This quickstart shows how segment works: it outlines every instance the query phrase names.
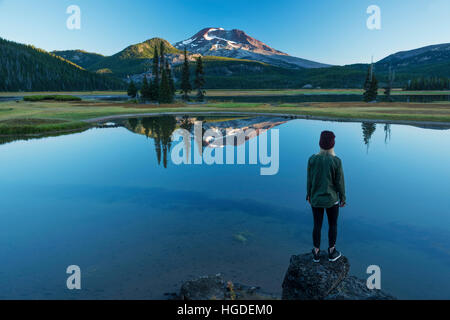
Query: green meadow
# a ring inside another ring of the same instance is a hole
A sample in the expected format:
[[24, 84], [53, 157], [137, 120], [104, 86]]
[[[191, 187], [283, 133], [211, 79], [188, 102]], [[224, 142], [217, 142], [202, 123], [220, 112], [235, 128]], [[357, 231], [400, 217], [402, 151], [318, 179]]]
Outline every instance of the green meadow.
[[236, 113], [252, 113], [279, 114], [318, 117], [333, 119], [358, 119], [391, 120], [433, 122], [450, 122], [450, 102], [428, 103], [388, 103], [382, 102], [378, 103], [348, 102], [323, 102], [284, 104], [247, 103], [223, 103], [189, 104], [180, 103], [164, 105], [140, 104], [128, 102], [76, 101], [54, 101], [12, 101], [0, 103], [0, 135], [27, 135], [82, 130], [95, 125], [90, 119], [121, 115], [136, 114], [152, 114], [178, 112], [187, 113], [193, 112]]

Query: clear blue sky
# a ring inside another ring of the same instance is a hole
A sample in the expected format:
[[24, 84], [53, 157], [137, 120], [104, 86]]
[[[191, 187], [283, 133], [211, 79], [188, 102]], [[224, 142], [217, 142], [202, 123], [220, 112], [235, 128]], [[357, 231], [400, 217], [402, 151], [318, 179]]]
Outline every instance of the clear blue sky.
[[[0, 37], [22, 43], [32, 44], [46, 50], [79, 49], [111, 55], [130, 45], [144, 41], [155, 36], [164, 38], [173, 43], [190, 37], [204, 27], [217, 27], [242, 29], [252, 36], [277, 49], [298, 57], [338, 65], [360, 62], [369, 62], [372, 54], [376, 61], [394, 52], [412, 49], [431, 44], [450, 42], [450, 0], [444, 0], [289, 0], [156, 0], [9, 0], [0, 0]], [[75, 4], [81, 8], [82, 18], [81, 30], [70, 30], [66, 29], [67, 7]], [[367, 30], [367, 7], [374, 4], [381, 8], [382, 30]]]

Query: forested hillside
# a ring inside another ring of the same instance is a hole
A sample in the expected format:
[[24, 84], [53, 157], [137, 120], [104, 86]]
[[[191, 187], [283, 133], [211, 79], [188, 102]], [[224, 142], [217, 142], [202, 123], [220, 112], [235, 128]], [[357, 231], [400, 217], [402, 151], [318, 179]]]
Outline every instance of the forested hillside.
[[[365, 64], [356, 64], [313, 69], [287, 69], [258, 62], [238, 59], [228, 59], [216, 57], [205, 57], [205, 69], [206, 87], [212, 89], [243, 89], [300, 88], [306, 85], [324, 88], [362, 88], [369, 65]], [[446, 62], [395, 69], [395, 77], [394, 86], [404, 88], [411, 80], [422, 77], [450, 78], [450, 62]], [[380, 87], [385, 86], [388, 80], [389, 69], [382, 64], [377, 64], [373, 67]], [[175, 67], [175, 76], [179, 78], [179, 67]], [[192, 65], [191, 70], [195, 70]]]
[[146, 72], [151, 69], [154, 52], [155, 47], [160, 49], [161, 43], [164, 43], [165, 50], [165, 54], [177, 54], [181, 56], [181, 51], [175, 48], [166, 40], [159, 38], [154, 38], [135, 45], [132, 45], [112, 56], [106, 57], [96, 63], [89, 66], [89, 70], [96, 72], [100, 70], [110, 70], [116, 76], [124, 78], [130, 75], [142, 73]]
[[96, 63], [97, 63], [104, 58], [106, 58], [104, 56], [100, 54], [87, 52], [83, 50], [66, 50], [62, 51], [52, 51], [51, 53], [61, 57], [72, 62], [85, 69], [89, 69], [90, 66]]
[[[206, 83], [206, 87], [210, 89], [263, 89], [300, 88], [309, 83], [315, 87], [330, 88], [355, 88], [362, 87], [367, 71], [368, 65], [354, 65], [339, 67], [340, 66], [326, 68], [314, 69], [289, 69], [275, 66], [255, 61], [208, 56], [204, 56], [204, 63]], [[174, 73], [176, 78], [180, 78], [181, 66], [175, 66]], [[194, 66], [191, 62], [191, 72], [194, 73]]]
[[58, 91], [62, 90], [66, 91], [83, 90], [111, 90], [125, 88], [122, 81], [108, 76], [96, 74], [85, 70], [79, 66], [65, 59], [37, 48], [5, 40], [0, 37], [0, 91]]

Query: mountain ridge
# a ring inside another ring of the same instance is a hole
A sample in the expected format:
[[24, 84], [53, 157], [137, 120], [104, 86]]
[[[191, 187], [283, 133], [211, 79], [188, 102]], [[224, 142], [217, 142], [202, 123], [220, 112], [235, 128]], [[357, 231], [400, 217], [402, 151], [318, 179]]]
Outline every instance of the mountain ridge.
[[386, 68], [390, 66], [394, 68], [399, 69], [411, 66], [415, 67], [432, 63], [435, 64], [450, 62], [450, 43], [441, 43], [443, 44], [438, 44], [426, 46], [410, 50], [406, 50], [397, 52], [386, 57], [378, 61], [376, 65], [382, 66]]
[[[130, 78], [140, 82], [144, 76], [151, 76], [152, 62], [154, 47], [164, 43], [166, 48], [166, 57], [173, 67], [175, 80], [180, 77], [181, 64], [184, 60], [182, 51], [161, 38], [152, 38], [137, 44], [131, 45], [111, 56], [107, 56], [78, 49], [48, 52], [29, 46], [16, 43], [12, 45], [5, 41], [0, 44], [0, 77], [0, 91], [17, 90], [73, 90], [119, 88], [120, 79]], [[368, 64], [357, 64], [316, 68], [305, 68], [299, 67], [285, 60], [281, 65], [270, 60], [273, 56], [284, 59], [299, 59], [276, 50], [236, 29], [229, 31], [219, 28], [205, 28], [194, 35], [204, 37], [207, 44], [212, 44], [206, 38], [218, 41], [224, 46], [233, 41], [232, 45], [242, 48], [249, 48], [255, 51], [250, 53], [269, 60], [255, 59], [255, 56], [212, 56], [221, 50], [208, 50], [209, 55], [204, 55], [205, 75], [208, 88], [234, 88], [238, 89], [279, 88], [300, 88], [306, 85], [325, 88], [360, 88], [367, 73]], [[409, 80], [428, 77], [450, 77], [450, 43], [444, 43], [394, 53], [375, 63], [375, 71], [381, 87], [386, 82], [389, 68], [395, 70], [395, 86], [404, 87]], [[200, 53], [188, 52], [191, 65]], [[195, 37], [185, 40], [188, 44], [195, 44]], [[224, 32], [232, 32], [227, 35], [228, 40], [221, 40]], [[12, 72], [11, 64], [20, 72]], [[226, 50], [230, 52], [240, 52], [235, 50]]]
[[281, 51], [277, 50], [258, 40], [250, 36], [243, 31], [238, 29], [226, 30], [222, 28], [213, 28], [212, 27], [202, 29], [190, 38], [173, 44], [175, 48], [182, 49], [186, 48], [189, 52], [197, 53], [208, 56], [217, 56], [253, 60], [268, 63], [277, 66], [292, 68], [316, 68], [329, 67], [330, 65], [304, 59], [291, 56]]

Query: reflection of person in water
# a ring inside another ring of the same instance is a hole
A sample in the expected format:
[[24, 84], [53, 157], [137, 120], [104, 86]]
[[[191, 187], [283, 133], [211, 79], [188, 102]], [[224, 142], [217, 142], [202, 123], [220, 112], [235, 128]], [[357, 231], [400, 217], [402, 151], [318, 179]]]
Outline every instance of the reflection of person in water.
[[339, 207], [344, 207], [346, 203], [344, 177], [342, 163], [341, 159], [334, 154], [335, 136], [333, 132], [329, 131], [322, 131], [320, 139], [320, 152], [310, 157], [308, 162], [307, 177], [307, 201], [311, 204], [314, 218], [313, 240], [314, 246], [313, 251], [313, 262], [320, 262], [320, 251], [321, 233], [324, 211], [326, 211], [328, 219], [329, 229], [328, 235], [329, 241], [328, 257], [330, 261], [337, 261], [342, 255], [335, 247], [337, 235], [337, 223], [339, 211]]

